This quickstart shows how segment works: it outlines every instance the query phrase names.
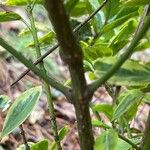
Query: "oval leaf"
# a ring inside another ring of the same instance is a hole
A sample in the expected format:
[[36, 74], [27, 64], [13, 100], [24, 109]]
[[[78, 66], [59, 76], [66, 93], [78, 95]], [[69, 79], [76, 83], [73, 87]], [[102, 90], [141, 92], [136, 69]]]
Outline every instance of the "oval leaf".
[[[133, 149], [132, 145], [131, 145], [125, 141], [119, 138], [118, 141], [117, 145], [115, 150], [131, 150], [132, 147]], [[140, 143], [140, 139], [138, 138], [135, 138], [131, 139], [127, 139], [130, 141], [136, 145], [136, 144]]]
[[[51, 31], [47, 33], [40, 38], [39, 37], [39, 42], [40, 46], [46, 46], [52, 43], [54, 39], [55, 35], [53, 31]], [[29, 43], [28, 47], [35, 47], [35, 45], [33, 41], [30, 43]]]
[[126, 21], [133, 17], [137, 16], [138, 14], [138, 12], [133, 12], [129, 14], [115, 20], [108, 24], [104, 26], [104, 29], [103, 27], [101, 32], [103, 33], [106, 33], [111, 30], [112, 30], [117, 27], [121, 25]]
[[[125, 22], [119, 30], [117, 34], [111, 39], [111, 42], [109, 46], [112, 50], [113, 48], [114, 54], [120, 50], [126, 45], [133, 33], [134, 33], [137, 26], [137, 21], [134, 19], [129, 19], [129, 20]], [[121, 45], [118, 44], [121, 42]]]
[[78, 17], [83, 15], [86, 14], [87, 14], [86, 7], [86, 2], [82, 1], [79, 1], [79, 2], [75, 4], [75, 5], [71, 10], [69, 14], [70, 14], [70, 16], [74, 17]]
[[61, 128], [58, 134], [59, 134], [59, 139], [60, 141], [63, 140], [66, 135], [69, 131], [69, 129], [66, 125], [66, 127]]
[[[149, 79], [150, 73], [150, 69], [149, 64], [140, 64], [139, 62], [132, 60], [127, 60], [120, 68], [108, 81], [108, 83], [117, 85], [132, 86], [142, 86], [147, 85], [150, 81], [150, 77]], [[105, 58], [98, 59], [94, 62], [95, 74], [98, 78], [99, 78], [107, 73], [108, 70], [114, 65], [118, 58], [116, 57], [103, 57]]]
[[96, 138], [96, 140], [94, 146], [94, 150], [116, 150], [116, 148], [118, 140], [118, 136], [116, 132], [114, 130], [110, 129], [106, 131]]
[[92, 126], [97, 127], [103, 128], [106, 129], [110, 129], [111, 127], [99, 120], [92, 120]]
[[48, 150], [49, 142], [49, 141], [45, 139], [46, 140], [43, 140], [37, 143], [32, 146], [31, 145], [31, 150]]
[[22, 19], [20, 15], [14, 12], [0, 12], [0, 22], [5, 22], [10, 21], [21, 20]]
[[35, 87], [26, 91], [17, 98], [10, 108], [6, 117], [3, 128], [1, 135], [1, 139], [2, 138], [7, 135], [16, 128], [22, 123], [25, 121], [25, 120], [30, 114], [37, 102], [40, 96], [42, 90], [41, 87]]
[[122, 93], [118, 98], [118, 99], [120, 102], [119, 104], [114, 111], [113, 118], [112, 120], [114, 120], [118, 118], [124, 114], [133, 106], [143, 98], [143, 93], [139, 90], [131, 90], [125, 93]]
[[[58, 134], [59, 138], [59, 139], [61, 142], [69, 131], [69, 128], [68, 127], [65, 127], [61, 128]], [[55, 150], [56, 148], [56, 143], [55, 140], [52, 144], [51, 142], [50, 150]]]
[[98, 105], [94, 105], [91, 107], [93, 111], [96, 111], [104, 113], [111, 121], [113, 113], [113, 109], [112, 105], [108, 104], [96, 104]]

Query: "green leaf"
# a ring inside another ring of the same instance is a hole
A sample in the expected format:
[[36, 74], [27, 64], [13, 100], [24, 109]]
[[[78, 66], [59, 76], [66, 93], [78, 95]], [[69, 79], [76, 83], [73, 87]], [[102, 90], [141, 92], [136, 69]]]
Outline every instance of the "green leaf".
[[1, 108], [3, 112], [4, 111], [10, 106], [10, 103], [11, 101], [9, 97], [5, 95], [0, 95], [0, 110]]
[[113, 53], [113, 56], [117, 54], [121, 49], [125, 47], [125, 44], [126, 46], [129, 42], [129, 39], [125, 39], [125, 40], [120, 41], [122, 40], [120, 40], [115, 43], [113, 43], [110, 45], [108, 46], [112, 49]]
[[69, 14], [76, 5], [79, 1], [80, 0], [72, 0], [74, 1], [70, 0], [67, 0], [65, 4], [65, 7]]
[[21, 20], [22, 19], [20, 15], [14, 12], [0, 12], [0, 22], [5, 22], [12, 21]]
[[31, 146], [31, 150], [48, 150], [49, 145], [49, 141], [45, 139], [46, 140], [43, 140]]
[[133, 104], [135, 105], [132, 105], [128, 111], [124, 114], [125, 118], [128, 122], [134, 118], [138, 110], [138, 107], [141, 103], [141, 101], [143, 97], [142, 98], [138, 100], [138, 101]]
[[58, 134], [59, 134], [59, 138], [61, 142], [69, 131], [69, 129], [66, 125], [65, 127], [61, 128]]
[[130, 90], [126, 92], [123, 92], [118, 98], [119, 103], [117, 107], [116, 107], [114, 111], [113, 118], [112, 120], [118, 119], [120, 117], [128, 111], [129, 111], [129, 109], [133, 106], [137, 104], [135, 103], [139, 103], [143, 97], [143, 93], [139, 90], [135, 90], [137, 89], [133, 90]]
[[106, 104], [98, 104], [94, 105], [91, 107], [93, 111], [101, 112], [105, 114], [111, 121], [113, 113], [113, 109], [112, 105]]
[[[94, 69], [92, 63], [89, 61], [85, 60], [83, 61], [84, 63], [84, 67], [85, 73], [86, 71], [90, 71], [94, 72]], [[95, 75], [94, 74], [94, 76], [95, 76]]]
[[143, 98], [143, 101], [146, 103], [150, 104], [150, 94], [148, 93], [146, 93]]
[[30, 30], [28, 28], [24, 28], [19, 34], [18, 36], [21, 36], [19, 37], [24, 36], [31, 34]]
[[144, 50], [150, 48], [150, 44], [149, 40], [145, 39], [142, 39], [139, 43], [135, 48], [135, 49], [133, 50], [138, 51]]
[[132, 6], [141, 5], [145, 5], [150, 4], [150, 1], [148, 0], [127, 0], [129, 1], [125, 1], [124, 6]]
[[136, 12], [132, 12], [134, 13], [131, 13], [122, 17], [118, 19], [116, 19], [103, 27], [101, 33], [106, 33], [111, 30], [115, 30], [113, 29], [121, 25], [126, 21], [131, 18], [136, 16], [139, 14]]
[[129, 107], [131, 108], [127, 109], [127, 110], [123, 115], [123, 117], [122, 118], [127, 121], [124, 122], [128, 122], [132, 120], [135, 116], [138, 110], [138, 108], [142, 101], [144, 97], [144, 95], [139, 89], [139, 93], [141, 93], [141, 99], [140, 97], [138, 101], [138, 98], [137, 101], [133, 102], [135, 104], [131, 104], [133, 105]]
[[[35, 25], [38, 32], [40, 31], [40, 32], [44, 33], [48, 33], [50, 29], [49, 29], [47, 25], [41, 22], [35, 22]], [[31, 34], [31, 30], [30, 32], [29, 28], [24, 28], [20, 31], [19, 36], [23, 36]], [[51, 32], [52, 32], [52, 31], [51, 30]]]
[[[150, 81], [150, 77], [149, 79], [150, 73], [150, 68], [148, 64], [140, 64], [139, 62], [132, 60], [127, 60], [120, 68], [108, 81], [108, 83], [116, 85], [133, 86], [143, 86], [147, 85]], [[100, 59], [100, 58], [95, 61], [93, 66], [94, 66], [96, 78], [97, 77], [99, 78], [106, 74], [109, 69], [114, 65], [118, 58], [116, 57], [105, 57]]]
[[106, 12], [104, 10], [106, 18], [106, 23], [109, 19], [113, 18], [114, 18], [114, 17], [118, 12], [120, 9], [119, 4], [120, 6], [120, 0], [111, 0], [113, 1], [108, 1], [106, 5], [105, 4]]
[[116, 132], [114, 130], [110, 129], [106, 131], [96, 138], [96, 140], [94, 146], [94, 150], [116, 150], [116, 148], [118, 140], [118, 136]]
[[[8, 1], [4, 2], [5, 5], [12, 6], [23, 6], [29, 4], [29, 2], [33, 2], [36, 0], [6, 0]], [[36, 3], [41, 4], [45, 1], [43, 0], [37, 0]]]
[[71, 86], [71, 79], [70, 78], [64, 82], [64, 86]]
[[96, 78], [95, 74], [93, 72], [89, 72], [89, 74], [88, 75], [90, 80], [95, 80]]
[[39, 99], [40, 95], [42, 90], [41, 87], [35, 87], [26, 91], [19, 96], [12, 105], [9, 110], [6, 117], [3, 128], [1, 135], [1, 139], [2, 138], [7, 135], [20, 125], [20, 124], [24, 122], [25, 120], [30, 114]]
[[[126, 14], [130, 14], [134, 12], [138, 12], [138, 7], [132, 6], [130, 7], [121, 7], [118, 13], [116, 14], [115, 19], [118, 19], [122, 17], [128, 15]], [[132, 17], [131, 19], [133, 19]]]
[[[125, 141], [119, 138], [118, 141], [117, 145], [115, 150], [130, 150], [132, 147], [132, 145], [131, 145]], [[130, 141], [136, 145], [136, 144], [140, 142], [141, 141], [137, 138], [132, 138], [134, 139], [129, 139]]]
[[[61, 142], [69, 131], [69, 129], [66, 125], [66, 127], [61, 128], [58, 134], [59, 135], [59, 139]], [[54, 141], [55, 142], [51, 143], [50, 150], [55, 150], [56, 146], [56, 142]]]
[[130, 145], [130, 144], [119, 138], [117, 145], [116, 150], [128, 150], [133, 147]]
[[[123, 26], [116, 31], [119, 32], [115, 34], [115, 35], [111, 40], [111, 42], [109, 46], [112, 50], [113, 48], [113, 50], [115, 54], [125, 46], [130, 40], [130, 38], [133, 34], [134, 33], [138, 23], [137, 23], [136, 19], [130, 19], [122, 25]], [[118, 47], [117, 47], [119, 42], [121, 42], [121, 45]]]
[[[46, 46], [52, 43], [53, 39], [54, 39], [55, 35], [53, 31], [51, 31], [41, 37], [40, 39], [39, 37], [39, 42], [40, 46]], [[29, 43], [28, 47], [34, 47], [35, 45], [33, 41], [30, 43]]]
[[110, 56], [112, 56], [113, 52], [112, 49], [107, 46], [107, 44], [102, 42], [103, 41], [97, 40], [94, 45], [91, 46], [89, 45], [85, 42], [81, 41], [80, 43], [83, 50], [84, 55], [84, 59], [87, 60], [92, 61], [97, 59], [101, 57]]
[[97, 120], [92, 120], [92, 126], [97, 127], [103, 128], [106, 129], [110, 129], [111, 127], [101, 121]]
[[79, 1], [73, 8], [72, 10], [71, 8], [70, 15], [70, 16], [75, 17], [77, 17], [87, 14], [86, 4], [87, 3], [83, 1]]

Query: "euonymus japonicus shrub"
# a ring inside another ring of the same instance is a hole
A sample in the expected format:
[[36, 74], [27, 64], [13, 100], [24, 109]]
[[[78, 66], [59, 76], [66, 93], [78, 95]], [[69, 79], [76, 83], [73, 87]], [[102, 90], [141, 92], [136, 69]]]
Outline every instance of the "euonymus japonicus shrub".
[[[25, 19], [20, 15], [12, 11], [5, 11], [0, 12], [0, 22], [19, 21], [24, 23], [26, 28], [17, 35], [16, 39], [22, 41], [26, 35], [31, 39], [30, 42], [23, 42], [23, 47], [29, 50], [28, 53], [32, 55], [31, 59], [38, 58], [34, 64], [25, 57], [25, 52], [19, 51], [19, 48], [9, 42], [14, 43], [13, 39], [10, 41], [4, 37], [0, 37], [0, 45], [15, 57], [29, 69], [18, 77], [12, 85], [19, 81], [26, 74], [31, 70], [41, 79], [43, 87], [34, 87], [24, 92], [10, 105], [8, 96], [1, 95], [0, 100], [0, 108], [8, 110], [1, 135], [2, 138], [10, 133], [19, 126], [22, 129], [21, 125], [30, 114], [34, 107], [37, 103], [42, 90], [46, 93], [48, 105], [54, 137], [54, 143], [47, 140], [39, 141], [39, 143], [28, 143], [24, 140], [25, 146], [21, 144], [20, 148], [46, 150], [48, 148], [62, 150], [61, 141], [69, 130], [65, 127], [58, 131], [56, 121], [50, 87], [51, 86], [63, 93], [75, 109], [81, 150], [129, 150], [133, 149], [140, 150], [150, 150], [150, 115], [147, 111], [147, 121], [145, 131], [136, 130], [135, 128], [131, 128], [131, 124], [137, 113], [138, 107], [150, 103], [149, 93], [150, 73], [150, 69], [149, 62], [145, 63], [140, 60], [133, 60], [131, 55], [139, 51], [143, 51], [150, 48], [150, 0], [62, 0], [8, 0], [2, 3], [2, 6], [13, 7], [21, 7], [26, 13], [29, 19]], [[68, 84], [64, 84], [53, 77], [49, 74], [50, 70], [46, 65], [46, 61], [41, 61], [58, 48], [62, 59], [67, 66], [70, 73], [70, 79], [63, 82]], [[100, 87], [105, 87], [112, 99], [112, 104], [104, 103], [95, 104], [91, 102], [93, 94]], [[40, 15], [38, 11], [34, 11], [37, 7], [43, 10], [45, 17], [50, 18], [51, 24], [44, 22], [40, 22], [36, 21], [36, 15]], [[96, 127], [103, 129], [99, 136], [94, 138], [92, 128]], [[100, 113], [103, 113], [109, 122], [104, 122], [101, 118]], [[92, 82], [90, 84], [86, 82], [85, 73], [87, 74]], [[97, 119], [91, 119], [90, 109]], [[38, 36], [38, 32], [42, 32], [44, 36]], [[44, 50], [46, 53], [42, 55]]]

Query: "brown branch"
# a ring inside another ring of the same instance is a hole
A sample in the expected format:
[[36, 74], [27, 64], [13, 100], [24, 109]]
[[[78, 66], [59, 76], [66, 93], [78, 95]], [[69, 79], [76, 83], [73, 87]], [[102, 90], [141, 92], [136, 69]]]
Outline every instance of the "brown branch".
[[[99, 9], [97, 9], [86, 19], [73, 30], [74, 33], [78, 32], [82, 27], [86, 24], [100, 11], [106, 4], [109, 0], [105, 0], [98, 8]], [[44, 59], [51, 53], [59, 47], [59, 44], [57, 44], [54, 46], [43, 55], [34, 62], [35, 66], [36, 65], [43, 61], [43, 59]], [[12, 87], [14, 85], [26, 75], [30, 70], [31, 69], [28, 69], [24, 71], [11, 85]]]
[[46, 7], [48, 11], [50, 19], [54, 27], [57, 37], [58, 41], [60, 44], [61, 49], [60, 51], [61, 57], [63, 60], [68, 66], [70, 72], [72, 85], [72, 102], [75, 108], [76, 115], [77, 119], [78, 130], [80, 142], [81, 150], [93, 150], [94, 140], [92, 129], [90, 114], [89, 109], [89, 99], [92, 98], [88, 96], [87, 86], [84, 74], [83, 63], [83, 56], [82, 51], [80, 47], [76, 41], [73, 34], [69, 23], [69, 19], [67, 15], [66, 14], [63, 4], [61, 0], [47, 0], [46, 3]]

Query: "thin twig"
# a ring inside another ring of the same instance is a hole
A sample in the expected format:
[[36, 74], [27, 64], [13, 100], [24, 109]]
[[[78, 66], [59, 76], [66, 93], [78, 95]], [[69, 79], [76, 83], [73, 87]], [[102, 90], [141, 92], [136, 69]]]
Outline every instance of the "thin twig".
[[[56, 49], [60, 46], [59, 45], [55, 45], [53, 48], [48, 51], [43, 55], [41, 55], [43, 56], [39, 58], [35, 61], [37, 62], [34, 62], [34, 65], [36, 65], [40, 63], [40, 61], [41, 63], [44, 58], [45, 58]], [[30, 69], [27, 69], [22, 73], [21, 74], [11, 85], [11, 88], [13, 86], [27, 74], [30, 72]]]
[[[56, 122], [56, 118], [53, 102], [51, 94], [50, 85], [49, 87], [48, 83], [43, 80], [42, 79], [42, 83], [46, 94], [48, 106], [50, 118], [51, 118], [51, 124], [54, 136], [54, 139], [56, 143], [57, 150], [62, 150], [59, 138], [57, 125]], [[33, 15], [33, 8], [34, 7], [30, 6], [29, 5], [27, 10], [30, 22], [32, 34], [35, 46], [37, 56], [38, 57], [36, 58], [41, 57], [41, 50], [39, 44], [37, 32], [35, 24], [35, 21]], [[41, 71], [43, 71], [46, 75], [47, 73], [45, 67], [43, 62], [42, 61], [39, 65]]]
[[25, 133], [25, 132], [22, 125], [19, 126], [21, 133], [24, 143], [26, 150], [30, 150], [30, 148], [28, 144], [27, 139]]
[[[102, 9], [106, 4], [109, 0], [105, 0], [98, 9], [93, 12], [87, 19], [76, 27], [73, 31], [75, 33], [78, 31], [87, 23]], [[59, 47], [59, 44], [57, 44], [54, 46], [43, 55], [37, 59], [34, 63], [34, 65], [36, 65], [43, 61], [43, 59], [44, 59], [51, 53]], [[25, 76], [30, 70], [31, 69], [26, 69], [15, 81], [11, 84], [11, 88], [13, 86]]]
[[76, 32], [80, 29], [86, 24], [99, 12], [106, 4], [109, 0], [105, 0], [101, 5], [102, 6], [98, 7], [99, 8], [95, 10], [87, 19], [76, 27], [73, 31], [74, 32]]
[[139, 32], [141, 27], [143, 26], [145, 18], [147, 14], [149, 9], [149, 5], [146, 5], [144, 8], [142, 15], [139, 22], [140, 22], [138, 25], [138, 26], [136, 30], [135, 34], [136, 36]]

